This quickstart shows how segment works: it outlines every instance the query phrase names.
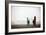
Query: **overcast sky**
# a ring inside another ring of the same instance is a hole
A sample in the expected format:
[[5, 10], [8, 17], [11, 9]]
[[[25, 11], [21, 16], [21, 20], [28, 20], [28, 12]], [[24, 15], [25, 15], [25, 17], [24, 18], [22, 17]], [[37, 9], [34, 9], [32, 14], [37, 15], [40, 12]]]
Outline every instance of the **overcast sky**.
[[[41, 15], [41, 11], [40, 7], [36, 7], [26, 6], [12, 6], [12, 21], [17, 22], [14, 24], [27, 24], [26, 20], [27, 22], [27, 16], [29, 18], [30, 22], [32, 22], [34, 16], [37, 16], [38, 19]], [[25, 22], [26, 23], [21, 23], [23, 22]], [[22, 22], [20, 22], [21, 20]], [[19, 21], [20, 23], [18, 23]], [[29, 23], [31, 24], [33, 23]]]

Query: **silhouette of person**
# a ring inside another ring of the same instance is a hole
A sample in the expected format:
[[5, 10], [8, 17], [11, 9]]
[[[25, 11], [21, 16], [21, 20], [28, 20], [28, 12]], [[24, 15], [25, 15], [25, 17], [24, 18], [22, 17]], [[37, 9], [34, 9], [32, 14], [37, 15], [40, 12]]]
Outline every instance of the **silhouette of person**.
[[28, 18], [27, 19], [27, 24], [28, 26], [30, 22]]
[[33, 25], [36, 26], [36, 16], [34, 16]]

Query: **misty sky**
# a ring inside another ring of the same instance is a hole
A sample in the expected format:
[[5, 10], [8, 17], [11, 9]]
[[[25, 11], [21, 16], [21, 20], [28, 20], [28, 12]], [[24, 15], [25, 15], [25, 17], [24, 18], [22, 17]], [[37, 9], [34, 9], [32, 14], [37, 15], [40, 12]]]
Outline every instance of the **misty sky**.
[[[32, 24], [33, 17], [36, 16], [37, 16], [38, 21], [41, 16], [41, 11], [40, 7], [33, 7], [29, 6], [31, 7], [27, 6], [12, 6], [12, 10], [11, 8], [12, 14], [12, 20], [15, 24], [27, 24], [27, 17], [28, 17], [31, 23], [29, 24]], [[26, 23], [24, 23], [24, 22], [25, 22]]]

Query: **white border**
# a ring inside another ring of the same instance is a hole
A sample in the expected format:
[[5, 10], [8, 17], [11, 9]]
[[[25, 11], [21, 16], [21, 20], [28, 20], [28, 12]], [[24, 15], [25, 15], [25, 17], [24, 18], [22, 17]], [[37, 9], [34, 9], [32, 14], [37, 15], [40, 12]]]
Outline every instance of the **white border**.
[[[9, 20], [8, 32], [18, 32], [29, 31], [39, 31], [43, 30], [43, 5], [37, 5], [31, 4], [33, 5], [22, 4], [10, 3], [9, 3], [8, 7], [9, 5], [9, 18], [8, 22]], [[26, 28], [22, 29], [24, 28], [20, 29], [11, 29], [11, 6], [28, 6], [37, 7], [41, 7], [41, 27], [39, 28]]]

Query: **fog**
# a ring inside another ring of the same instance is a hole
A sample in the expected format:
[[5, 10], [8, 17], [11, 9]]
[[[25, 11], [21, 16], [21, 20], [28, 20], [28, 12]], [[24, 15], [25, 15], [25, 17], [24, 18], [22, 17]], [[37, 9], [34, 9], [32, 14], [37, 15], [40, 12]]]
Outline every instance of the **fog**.
[[36, 17], [36, 21], [39, 22], [41, 17], [41, 12], [40, 7], [36, 7], [26, 6], [12, 6], [12, 10], [11, 8], [12, 14], [12, 25], [24, 25], [22, 24], [26, 25], [27, 23], [27, 16], [30, 21], [30, 24], [34, 24], [32, 22], [34, 18], [35, 15]]

